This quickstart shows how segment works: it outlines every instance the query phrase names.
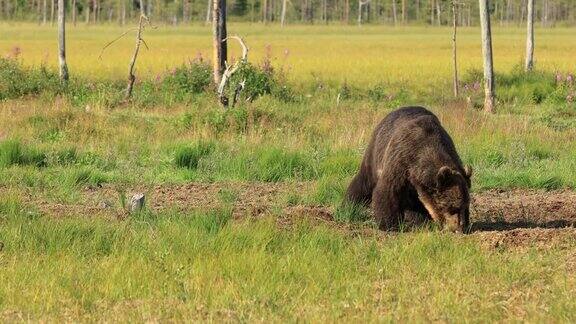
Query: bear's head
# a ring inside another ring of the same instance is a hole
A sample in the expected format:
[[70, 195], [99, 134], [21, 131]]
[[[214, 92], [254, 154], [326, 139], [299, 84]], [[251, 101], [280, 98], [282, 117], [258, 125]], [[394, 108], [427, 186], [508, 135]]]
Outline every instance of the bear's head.
[[470, 200], [469, 191], [471, 184], [472, 169], [467, 165], [462, 172], [447, 166], [442, 166], [427, 186], [417, 186], [418, 197], [434, 221], [442, 225], [444, 229], [454, 232], [467, 232], [469, 229], [469, 210]]

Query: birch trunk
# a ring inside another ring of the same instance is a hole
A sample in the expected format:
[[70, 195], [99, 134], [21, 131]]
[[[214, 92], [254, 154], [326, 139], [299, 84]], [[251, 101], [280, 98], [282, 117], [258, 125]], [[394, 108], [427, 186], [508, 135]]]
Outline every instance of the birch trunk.
[[358, 17], [357, 21], [358, 25], [361, 25], [362, 21], [362, 0], [359, 0], [358, 3]]
[[407, 13], [406, 0], [402, 0], [402, 23], [405, 24], [407, 19]]
[[493, 58], [492, 50], [491, 29], [489, 10], [489, 0], [479, 0], [479, 7], [482, 42], [482, 50], [484, 66], [484, 84], [485, 94], [484, 111], [490, 113], [494, 113], [494, 81]]
[[90, 0], [86, 0], [85, 13], [85, 20], [86, 24], [89, 24], [90, 20]]
[[76, 0], [72, 0], [72, 9], [71, 7], [72, 13], [72, 22], [74, 26], [76, 26], [77, 16], [77, 7]]
[[59, 56], [59, 69], [61, 81], [62, 80], [66, 82], [69, 79], [68, 70], [66, 62], [65, 37], [65, 0], [58, 0], [58, 34]]
[[47, 0], [43, 0], [43, 10], [42, 14], [43, 14], [42, 24], [45, 25], [47, 22]]
[[285, 23], [286, 11], [287, 4], [287, 0], [282, 0], [281, 18], [281, 27], [284, 27]]
[[525, 68], [525, 72], [529, 72], [533, 70], [534, 41], [534, 0], [528, 0], [527, 5], [527, 38], [526, 49]]
[[123, 26], [125, 25], [126, 21], [126, 0], [120, 0], [122, 1], [121, 24]]
[[441, 6], [440, 1], [437, 0], [436, 3], [437, 20], [437, 24], [440, 26], [442, 24], [441, 17]]
[[188, 23], [190, 20], [190, 0], [184, 0], [183, 7], [183, 21], [184, 23]]
[[457, 52], [457, 7], [456, 0], [452, 0], [453, 34], [452, 40], [453, 46], [453, 66], [454, 70], [453, 81], [453, 86], [454, 96], [457, 97], [459, 96], [459, 86], [458, 75]]
[[50, 24], [53, 25], [54, 23], [55, 10], [55, 6], [54, 4], [55, 0], [50, 0], [51, 4], [51, 5], [50, 9], [51, 7], [50, 20]]
[[392, 8], [393, 22], [395, 26], [397, 23], [397, 13], [396, 0], [392, 0]]
[[434, 0], [430, 0], [430, 24], [433, 25], [434, 25], [435, 19], [435, 2]]
[[205, 19], [206, 24], [209, 24], [211, 20], [212, 6], [213, 0], [208, 0], [207, 6], [206, 21]]

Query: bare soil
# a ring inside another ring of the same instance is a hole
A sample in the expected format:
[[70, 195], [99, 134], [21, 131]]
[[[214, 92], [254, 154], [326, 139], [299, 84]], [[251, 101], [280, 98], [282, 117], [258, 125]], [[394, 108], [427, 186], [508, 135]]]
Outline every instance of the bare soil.
[[[155, 212], [169, 210], [188, 211], [226, 206], [232, 206], [234, 218], [257, 217], [265, 215], [276, 215], [279, 225], [290, 225], [294, 219], [303, 217], [322, 222], [329, 222], [341, 228], [351, 229], [356, 232], [371, 231], [367, 228], [361, 229], [356, 226], [343, 226], [333, 221], [333, 208], [328, 206], [319, 206], [296, 203], [291, 204], [290, 197], [313, 191], [313, 183], [234, 183], [193, 183], [177, 185], [163, 185], [122, 188], [112, 185], [84, 188], [73, 202], [59, 202], [31, 192], [23, 193], [24, 202], [41, 213], [53, 217], [101, 217], [122, 219], [128, 215], [126, 208], [122, 206], [120, 197], [124, 195], [129, 206], [132, 193], [146, 193], [146, 207]], [[510, 191], [492, 190], [473, 194], [471, 214], [473, 236], [479, 239], [482, 246], [492, 249], [499, 248], [524, 248], [529, 247], [544, 248], [570, 246], [576, 245], [576, 191], [563, 190], [549, 191], [519, 189]], [[0, 192], [8, 189], [0, 187]]]

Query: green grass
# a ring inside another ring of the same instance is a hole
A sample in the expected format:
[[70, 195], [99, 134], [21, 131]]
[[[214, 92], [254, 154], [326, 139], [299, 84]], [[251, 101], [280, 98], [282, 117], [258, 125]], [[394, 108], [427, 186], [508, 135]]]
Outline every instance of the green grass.
[[45, 165], [46, 156], [42, 153], [30, 148], [25, 147], [18, 141], [13, 140], [11, 141], [5, 141], [0, 143], [0, 166], [6, 167], [14, 165], [32, 165], [40, 167]]
[[279, 229], [272, 218], [256, 221], [229, 222], [230, 212], [224, 209], [189, 214], [167, 213], [156, 215], [145, 212], [128, 220], [111, 222], [98, 219], [50, 219], [23, 212], [13, 202], [2, 205], [0, 237], [5, 246], [0, 255], [0, 302], [2, 319], [99, 321], [104, 320], [182, 320], [186, 319], [252, 321], [264, 318], [276, 321], [383, 321], [411, 321], [465, 319], [477, 321], [514, 321], [522, 319], [568, 322], [573, 321], [576, 309], [573, 300], [576, 284], [565, 262], [567, 255], [559, 250], [487, 253], [479, 248], [472, 238], [435, 232], [426, 232], [397, 235], [383, 239], [374, 233], [363, 237], [348, 236], [328, 226], [299, 222], [289, 229]]

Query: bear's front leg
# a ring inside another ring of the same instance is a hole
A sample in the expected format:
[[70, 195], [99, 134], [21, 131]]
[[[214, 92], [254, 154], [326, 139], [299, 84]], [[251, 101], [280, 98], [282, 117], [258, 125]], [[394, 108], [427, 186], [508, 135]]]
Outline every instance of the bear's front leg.
[[399, 229], [403, 214], [399, 202], [399, 198], [395, 190], [389, 186], [390, 182], [386, 181], [382, 176], [378, 182], [374, 190], [372, 195], [373, 209], [376, 221], [378, 224], [381, 230], [395, 231]]

